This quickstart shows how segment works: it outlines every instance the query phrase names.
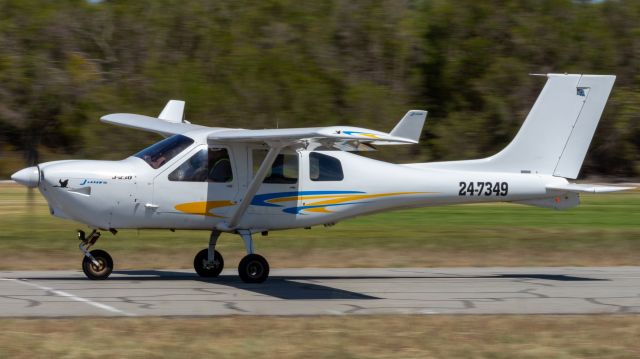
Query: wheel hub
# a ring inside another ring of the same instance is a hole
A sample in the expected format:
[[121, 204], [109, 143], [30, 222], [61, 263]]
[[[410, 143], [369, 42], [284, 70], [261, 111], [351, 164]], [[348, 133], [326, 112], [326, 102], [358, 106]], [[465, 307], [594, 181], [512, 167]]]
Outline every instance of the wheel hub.
[[211, 262], [209, 259], [209, 249], [203, 249], [195, 256], [193, 264], [196, 272], [199, 276], [204, 277], [217, 277], [222, 271], [224, 267], [224, 260], [221, 254], [217, 251], [214, 252], [214, 258]]
[[96, 264], [92, 262], [91, 264], [91, 268], [94, 272], [99, 273], [105, 270], [106, 266], [105, 260], [102, 258], [96, 258], [97, 263], [98, 262], [97, 266]]
[[249, 275], [250, 276], [254, 278], [258, 277], [262, 274], [263, 270], [263, 266], [259, 262], [255, 261], [250, 263], [247, 267], [247, 271]]
[[217, 268], [219, 264], [219, 261], [216, 260], [212, 262], [206, 261], [208, 260], [203, 260], [203, 268], [208, 269], [208, 270], [211, 269]]

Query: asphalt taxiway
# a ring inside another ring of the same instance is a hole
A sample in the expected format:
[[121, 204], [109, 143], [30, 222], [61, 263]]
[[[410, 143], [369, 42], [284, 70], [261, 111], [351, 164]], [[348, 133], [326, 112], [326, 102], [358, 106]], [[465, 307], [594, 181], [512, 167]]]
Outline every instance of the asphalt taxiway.
[[411, 268], [377, 269], [274, 269], [268, 281], [262, 284], [246, 284], [241, 282], [233, 269], [227, 270], [217, 279], [201, 279], [189, 270], [115, 271], [107, 281], [89, 281], [79, 271], [0, 271], [0, 317], [147, 316], [273, 315], [410, 314], [572, 314], [599, 313], [640, 313], [640, 267], [520, 267], [516, 268]]

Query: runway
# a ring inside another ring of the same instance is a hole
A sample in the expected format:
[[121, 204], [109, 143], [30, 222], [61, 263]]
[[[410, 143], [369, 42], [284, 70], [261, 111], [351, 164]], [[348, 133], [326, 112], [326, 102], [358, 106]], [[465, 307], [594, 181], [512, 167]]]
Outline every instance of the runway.
[[414, 314], [574, 314], [597, 313], [640, 313], [640, 267], [523, 267], [517, 268], [407, 268], [385, 269], [272, 269], [270, 280], [260, 285], [241, 283], [233, 269], [225, 270], [219, 278], [204, 280], [187, 270], [116, 271], [107, 281], [89, 281], [78, 271], [28, 271], [0, 272], [0, 317], [152, 316], [270, 315]]

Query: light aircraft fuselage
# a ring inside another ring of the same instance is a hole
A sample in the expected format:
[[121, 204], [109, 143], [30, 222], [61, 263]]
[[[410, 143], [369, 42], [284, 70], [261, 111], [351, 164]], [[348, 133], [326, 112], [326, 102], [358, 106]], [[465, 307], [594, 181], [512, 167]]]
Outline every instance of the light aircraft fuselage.
[[[305, 227], [334, 223], [351, 217], [395, 209], [450, 204], [486, 202], [520, 202], [546, 198], [549, 207], [564, 208], [577, 204], [577, 195], [547, 190], [550, 184], [561, 185], [569, 183], [566, 179], [547, 175], [461, 171], [433, 168], [418, 164], [393, 164], [342, 151], [313, 151], [300, 149], [283, 152], [280, 156], [287, 160], [282, 166], [288, 178], [269, 177], [263, 182], [237, 227], [250, 228], [255, 232]], [[139, 228], [196, 229], [209, 230], [221, 224], [238, 205], [254, 175], [256, 156], [267, 151], [260, 146], [249, 146], [245, 144], [219, 145], [207, 143], [205, 135], [209, 132], [197, 131], [181, 135], [193, 141], [188, 147], [158, 168], [154, 168], [141, 158], [133, 156], [121, 161], [94, 161], [86, 160], [51, 162], [40, 165], [41, 179], [38, 188], [49, 203], [53, 215], [84, 223], [95, 228], [110, 229]], [[230, 158], [231, 176], [220, 181], [182, 181], [169, 177], [189, 158], [208, 148], [226, 150]], [[319, 163], [331, 163], [332, 177], [320, 177], [312, 172], [325, 170]], [[67, 186], [61, 187], [61, 180]]]

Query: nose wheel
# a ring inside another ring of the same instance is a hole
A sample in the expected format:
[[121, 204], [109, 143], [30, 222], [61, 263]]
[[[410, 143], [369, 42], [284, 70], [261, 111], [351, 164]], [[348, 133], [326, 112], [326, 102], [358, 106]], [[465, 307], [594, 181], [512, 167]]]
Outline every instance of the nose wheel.
[[107, 279], [113, 270], [113, 261], [110, 255], [106, 251], [100, 250], [92, 250], [90, 253], [93, 258], [94, 259], [84, 256], [82, 265], [83, 271], [88, 278], [94, 280], [102, 280]]
[[86, 238], [84, 231], [78, 230], [78, 236], [80, 243], [79, 248], [85, 255], [83, 259], [82, 266], [83, 271], [87, 278], [94, 280], [103, 280], [109, 277], [113, 270], [113, 259], [105, 250], [96, 250], [88, 251], [97, 241], [100, 237], [101, 233], [94, 230]]

